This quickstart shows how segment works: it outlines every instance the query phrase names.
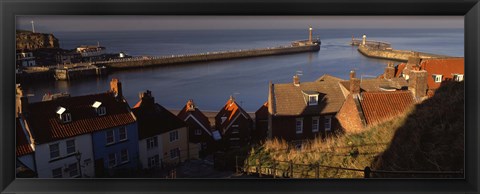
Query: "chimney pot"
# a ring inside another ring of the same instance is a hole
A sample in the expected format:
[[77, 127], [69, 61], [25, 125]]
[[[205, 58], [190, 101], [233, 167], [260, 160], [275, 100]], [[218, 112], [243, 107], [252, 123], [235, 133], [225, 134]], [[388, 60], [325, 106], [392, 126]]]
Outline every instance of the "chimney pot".
[[354, 70], [351, 70], [350, 73], [350, 79], [351, 79], [355, 78], [356, 74]]
[[293, 78], [293, 83], [295, 86], [299, 86], [300, 84], [300, 80], [298, 75], [294, 75]]
[[119, 98], [123, 97], [122, 88], [121, 82], [116, 78], [113, 78], [110, 83], [110, 91], [114, 93], [117, 98]]

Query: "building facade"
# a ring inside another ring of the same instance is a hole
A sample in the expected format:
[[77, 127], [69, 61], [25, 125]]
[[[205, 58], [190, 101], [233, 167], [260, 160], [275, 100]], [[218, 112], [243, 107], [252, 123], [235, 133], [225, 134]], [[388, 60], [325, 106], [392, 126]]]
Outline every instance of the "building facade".
[[253, 125], [253, 121], [247, 112], [242, 109], [236, 102], [232, 95], [224, 106], [215, 117], [215, 126], [216, 130], [220, 133], [223, 141], [223, 149], [236, 149], [246, 145], [250, 144], [251, 140], [252, 131]]

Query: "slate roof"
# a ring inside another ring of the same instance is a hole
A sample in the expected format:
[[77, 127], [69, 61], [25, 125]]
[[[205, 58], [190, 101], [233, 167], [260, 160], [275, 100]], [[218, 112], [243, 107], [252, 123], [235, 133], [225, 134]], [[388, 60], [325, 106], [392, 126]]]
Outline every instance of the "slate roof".
[[[271, 92], [272, 100], [272, 106], [273, 114], [277, 116], [287, 116], [310, 115], [314, 115], [335, 113], [339, 111], [345, 99], [338, 82], [343, 80], [326, 74], [313, 82], [300, 82], [300, 86], [296, 86], [291, 83], [277, 84], [273, 84], [273, 88]], [[318, 105], [309, 106], [305, 96], [305, 91], [313, 91], [318, 92]]]
[[[365, 79], [361, 80], [360, 84], [361, 92], [379, 91], [383, 91], [382, 88], [394, 88], [399, 90], [408, 88], [408, 82], [402, 77], [398, 78], [393, 78], [389, 80], [385, 79], [375, 78], [377, 79]], [[350, 81], [348, 80], [346, 81], [342, 81], [340, 82], [343, 87], [348, 90], [349, 90], [350, 86]]]
[[[235, 118], [238, 114], [244, 114], [247, 119], [251, 119], [251, 118], [248, 113], [241, 108], [236, 102], [233, 98], [230, 98], [224, 106], [218, 113], [215, 117], [216, 124], [216, 128], [219, 129], [227, 129], [227, 125], [228, 127], [232, 121], [233, 122]], [[222, 124], [222, 117], [226, 117], [226, 119]]]
[[201, 125], [210, 131], [211, 131], [211, 125], [209, 120], [207, 116], [205, 116], [196, 106], [193, 111], [188, 111], [187, 109], [187, 105], [185, 105], [177, 115], [177, 117], [184, 121], [190, 115], [192, 115], [197, 121], [198, 119], [199, 124]]
[[380, 92], [365, 92], [361, 94], [361, 98], [360, 102], [367, 124], [372, 124], [381, 122], [403, 113], [404, 112], [413, 105], [415, 101], [411, 92], [407, 90], [407, 91]]
[[443, 76], [443, 80], [448, 79], [453, 79], [453, 74], [464, 74], [464, 60], [463, 56], [462, 58], [451, 58], [429, 59], [423, 59], [420, 65], [420, 69], [425, 70], [427, 71], [428, 75], [427, 80], [427, 84], [429, 89], [436, 89], [440, 87], [441, 83], [436, 83], [433, 78], [433, 74], [440, 74]]
[[21, 126], [19, 119], [16, 119], [16, 156], [18, 157], [29, 154], [33, 153], [34, 151], [30, 145], [26, 135]]
[[140, 106], [133, 107], [132, 111], [137, 118], [138, 124], [138, 129], [139, 139], [143, 139], [157, 135], [169, 132], [186, 126], [185, 122], [172, 113], [162, 106], [155, 102], [153, 105], [148, 105], [142, 106], [142, 102], [141, 100], [136, 104]]
[[[35, 142], [40, 144], [76, 136], [83, 134], [90, 133], [115, 127], [133, 123], [137, 120], [131, 112], [127, 103], [123, 100], [118, 100], [109, 92], [82, 96], [59, 98], [54, 100], [33, 103], [29, 104], [27, 118], [26, 118], [35, 139]], [[66, 108], [66, 112], [71, 113], [72, 122], [67, 123], [62, 123], [56, 113], [59, 106]], [[91, 106], [96, 101], [102, 102], [102, 106], [106, 107], [106, 115], [98, 116]]]

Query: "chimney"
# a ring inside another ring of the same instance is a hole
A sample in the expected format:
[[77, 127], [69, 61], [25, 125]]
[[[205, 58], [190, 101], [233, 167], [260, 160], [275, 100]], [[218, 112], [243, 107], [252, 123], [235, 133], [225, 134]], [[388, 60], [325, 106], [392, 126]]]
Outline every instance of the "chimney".
[[16, 84], [16, 109], [15, 107], [16, 117], [17, 117], [21, 114], [25, 114], [28, 110], [28, 106], [29, 102], [28, 101], [28, 97], [26, 96], [24, 96], [22, 88], [21, 88], [20, 84]]
[[189, 111], [195, 111], [195, 107], [194, 103], [192, 99], [189, 99], [187, 102], [186, 106], [186, 110]]
[[390, 79], [394, 78], [395, 74], [394, 62], [393, 64], [393, 62], [388, 62], [386, 69], [385, 67], [384, 78], [386, 79]]
[[122, 85], [120, 81], [116, 78], [113, 78], [110, 83], [110, 91], [114, 93], [116, 98], [117, 97], [119, 98], [123, 97], [122, 89]]
[[293, 84], [296, 86], [300, 86], [300, 80], [298, 75], [294, 75], [293, 78]]
[[359, 94], [360, 92], [360, 81], [359, 79], [355, 77], [355, 71], [351, 70], [353, 71], [350, 71], [350, 86], [349, 90], [351, 94]]
[[409, 86], [409, 90], [412, 91], [413, 94], [415, 98], [421, 98], [426, 96], [427, 88], [427, 71], [423, 70], [412, 70], [410, 73], [410, 78], [408, 81]]
[[227, 102], [232, 103], [235, 101], [235, 98], [231, 95], [229, 98], [229, 101]]
[[421, 59], [416, 51], [413, 55], [408, 58], [408, 61], [404, 70], [403, 69], [403, 74], [408, 76], [411, 77], [410, 73], [413, 69], [414, 70], [418, 69], [420, 65]]
[[145, 92], [141, 92], [139, 93], [139, 97], [141, 101], [141, 106], [146, 106], [153, 107], [154, 103], [155, 103], [154, 98], [153, 96], [152, 98], [151, 91], [147, 90]]

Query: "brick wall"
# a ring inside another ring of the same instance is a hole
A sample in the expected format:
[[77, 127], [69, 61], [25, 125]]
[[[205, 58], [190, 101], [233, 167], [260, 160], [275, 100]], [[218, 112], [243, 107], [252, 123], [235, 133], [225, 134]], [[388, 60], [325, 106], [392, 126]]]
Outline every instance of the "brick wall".
[[338, 113], [337, 113], [336, 117], [339, 123], [343, 129], [346, 133], [356, 133], [362, 131], [364, 127], [360, 118], [359, 113], [359, 112], [352, 96], [353, 95], [348, 95], [342, 107]]

